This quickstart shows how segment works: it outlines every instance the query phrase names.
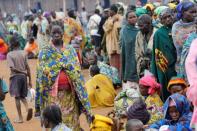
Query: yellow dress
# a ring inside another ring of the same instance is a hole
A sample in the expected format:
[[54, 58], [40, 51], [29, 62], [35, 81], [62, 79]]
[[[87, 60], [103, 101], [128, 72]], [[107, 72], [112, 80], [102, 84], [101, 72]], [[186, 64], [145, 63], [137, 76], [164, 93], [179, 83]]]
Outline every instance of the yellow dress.
[[145, 102], [147, 106], [147, 108], [151, 116], [151, 118], [148, 123], [148, 124], [152, 124], [157, 121], [161, 119], [163, 119], [163, 115], [162, 110], [163, 103], [160, 97], [156, 92], [155, 94], [151, 95], [150, 95], [146, 98]]
[[85, 86], [87, 90], [88, 95], [91, 105], [91, 107], [105, 106], [110, 107], [114, 106], [114, 100], [116, 96], [116, 92], [114, 88], [111, 80], [106, 76], [102, 74], [97, 74], [99, 75], [96, 75], [86, 82]]

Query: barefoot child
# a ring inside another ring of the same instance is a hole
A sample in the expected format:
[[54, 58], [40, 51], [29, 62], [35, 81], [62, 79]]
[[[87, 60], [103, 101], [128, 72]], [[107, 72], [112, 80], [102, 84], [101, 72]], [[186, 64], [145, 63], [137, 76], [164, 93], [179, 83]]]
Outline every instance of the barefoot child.
[[28, 65], [26, 53], [24, 51], [20, 50], [20, 44], [17, 38], [18, 37], [13, 36], [10, 40], [10, 44], [13, 51], [9, 52], [7, 56], [7, 59], [8, 65], [10, 68], [11, 75], [10, 78], [10, 93], [12, 97], [15, 97], [15, 102], [18, 114], [18, 119], [14, 121], [16, 122], [14, 123], [23, 123], [23, 119], [21, 110], [21, 106], [20, 101], [24, 104], [27, 112], [27, 118], [25, 119], [30, 120], [32, 117], [32, 113], [33, 113], [32, 109], [28, 107], [28, 104], [26, 99], [27, 95], [28, 88], [27, 81], [27, 75], [29, 78], [29, 84], [31, 88], [31, 77], [29, 65]]
[[8, 91], [7, 84], [6, 86], [5, 80], [4, 82], [1, 78], [0, 81], [0, 131], [14, 131], [13, 127], [9, 119], [10, 118], [8, 118], [6, 113], [2, 102], [5, 98], [5, 96]]

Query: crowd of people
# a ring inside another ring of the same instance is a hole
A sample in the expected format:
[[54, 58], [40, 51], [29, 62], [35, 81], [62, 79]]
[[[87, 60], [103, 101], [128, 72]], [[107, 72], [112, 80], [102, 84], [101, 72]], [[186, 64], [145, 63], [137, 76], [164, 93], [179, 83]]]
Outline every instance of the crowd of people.
[[[24, 15], [24, 19], [20, 23], [15, 14], [8, 15], [4, 18], [0, 11], [0, 60], [7, 60], [8, 66], [10, 70], [9, 89], [3, 79], [0, 79], [0, 130], [13, 131], [14, 129], [7, 115], [2, 103], [5, 98], [6, 93], [10, 93], [11, 97], [14, 97], [18, 116], [13, 122], [18, 124], [24, 122], [23, 116], [21, 110], [21, 101], [24, 105], [27, 113], [26, 121], [31, 120], [33, 116], [40, 117], [42, 128], [48, 130], [49, 128], [53, 131], [81, 131], [79, 118], [82, 112], [85, 114], [91, 131], [118, 131], [122, 130], [131, 131], [155, 130], [166, 131], [188, 131], [197, 130], [197, 84], [195, 81], [197, 78], [197, 54], [195, 50], [197, 46], [197, 6], [195, 1], [176, 1], [154, 2], [142, 3], [135, 5], [125, 5], [120, 3], [114, 4], [107, 9], [96, 8], [91, 16], [83, 6], [81, 13], [77, 13], [73, 10], [68, 10], [66, 15], [62, 12], [34, 10]], [[36, 80], [36, 87], [32, 87], [32, 77], [28, 62], [28, 59], [37, 59]], [[97, 107], [114, 107], [112, 111], [105, 116], [93, 113], [92, 109]], [[28, 93], [32, 93], [29, 89], [35, 89], [35, 110], [29, 107], [27, 99]], [[89, 69], [90, 79], [85, 83], [81, 70], [84, 69]]]

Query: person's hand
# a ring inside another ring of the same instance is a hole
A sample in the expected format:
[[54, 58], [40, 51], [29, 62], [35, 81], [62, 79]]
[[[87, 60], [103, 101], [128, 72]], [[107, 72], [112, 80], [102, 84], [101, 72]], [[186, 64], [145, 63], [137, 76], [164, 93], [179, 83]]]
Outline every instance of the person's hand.
[[144, 125], [143, 128], [145, 129], [149, 127], [149, 125]]

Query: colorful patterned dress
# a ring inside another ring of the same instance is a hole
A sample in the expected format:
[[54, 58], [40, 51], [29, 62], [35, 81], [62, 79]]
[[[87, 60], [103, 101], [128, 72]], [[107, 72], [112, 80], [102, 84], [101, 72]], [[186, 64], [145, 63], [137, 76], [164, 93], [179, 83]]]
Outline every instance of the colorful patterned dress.
[[146, 102], [148, 112], [151, 114], [151, 117], [148, 123], [148, 124], [152, 124], [157, 121], [162, 119], [163, 118], [163, 114], [162, 109], [163, 104], [162, 100], [161, 100], [159, 95], [156, 93], [152, 95], [149, 95], [145, 100], [145, 104]]
[[180, 63], [180, 67], [178, 71], [178, 75], [184, 79], [184, 80], [188, 82], [187, 77], [187, 75], [185, 69], [185, 61], [189, 52], [189, 51], [192, 41], [196, 39], [197, 37], [197, 33], [196, 32], [192, 32], [194, 33], [191, 33], [183, 45], [183, 47], [181, 55]]
[[69, 44], [74, 37], [75, 36], [81, 36], [82, 38], [81, 48], [82, 47], [84, 47], [85, 43], [85, 35], [83, 31], [83, 29], [79, 23], [77, 23], [77, 21], [71, 18], [67, 17], [64, 21], [64, 42], [65, 44]]
[[[36, 89], [36, 111], [42, 110], [44, 108], [48, 105], [55, 104], [59, 105], [61, 109], [63, 117], [63, 121], [67, 126], [75, 131], [80, 131], [79, 118], [80, 113], [84, 112], [87, 117], [89, 123], [91, 119], [91, 117], [90, 104], [87, 93], [83, 85], [84, 85], [84, 81], [83, 77], [80, 72], [80, 67], [76, 52], [72, 46], [68, 45], [60, 51], [58, 51], [54, 46], [50, 45], [42, 49], [39, 55], [37, 72]], [[70, 90], [66, 90], [58, 91], [56, 96], [52, 96], [52, 90], [59, 73], [59, 72], [63, 70], [68, 75], [73, 86]]]
[[186, 41], [190, 33], [195, 32], [196, 30], [196, 26], [195, 22], [185, 23], [181, 20], [177, 21], [177, 22], [173, 24], [172, 31], [172, 36], [175, 47], [176, 47], [177, 55], [176, 71], [178, 71], [180, 67], [180, 59], [181, 55], [184, 42]]
[[[9, 119], [10, 118], [8, 118], [3, 105], [2, 101], [0, 101], [0, 131], [14, 131], [14, 129]], [[8, 89], [6, 84], [5, 81], [1, 80], [0, 81], [0, 85], [1, 83], [0, 89], [2, 86], [2, 91], [4, 94], [8, 93]], [[1, 122], [3, 118], [4, 120], [5, 118], [5, 123]]]

